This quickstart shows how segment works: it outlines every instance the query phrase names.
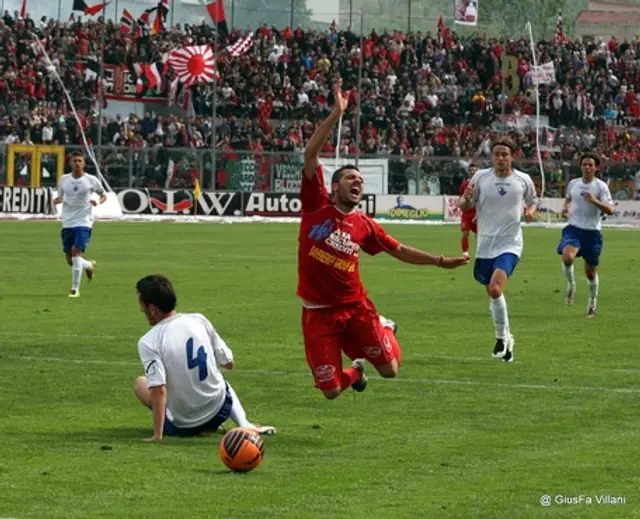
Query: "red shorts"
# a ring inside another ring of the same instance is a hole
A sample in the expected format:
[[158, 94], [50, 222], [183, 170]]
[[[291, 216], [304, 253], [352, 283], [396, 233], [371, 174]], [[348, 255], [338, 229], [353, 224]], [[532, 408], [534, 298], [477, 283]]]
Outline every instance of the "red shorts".
[[478, 222], [474, 221], [475, 216], [471, 215], [472, 216], [466, 216], [463, 214], [461, 221], [461, 232], [472, 232], [477, 235], [477, 223]]
[[387, 365], [395, 358], [386, 331], [380, 322], [379, 316], [372, 302], [367, 299], [360, 302], [344, 306], [314, 309], [303, 308], [302, 317], [302, 326], [307, 362], [312, 371], [317, 387], [322, 390], [331, 390], [340, 386], [340, 375], [342, 371], [342, 351], [351, 359], [365, 358], [375, 366]]

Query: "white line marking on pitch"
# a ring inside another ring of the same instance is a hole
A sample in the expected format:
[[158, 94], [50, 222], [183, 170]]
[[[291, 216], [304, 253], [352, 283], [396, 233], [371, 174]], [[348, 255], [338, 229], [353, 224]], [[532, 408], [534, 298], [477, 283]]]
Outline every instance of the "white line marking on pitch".
[[[400, 378], [388, 380], [392, 383], [430, 384], [443, 385], [484, 386], [517, 389], [528, 389], [595, 392], [601, 392], [629, 394], [640, 393], [640, 388], [621, 388], [553, 385], [537, 384], [515, 384], [492, 382], [464, 379], [448, 379], [414, 378], [398, 377]], [[15, 356], [6, 356], [11, 359], [46, 362], [54, 362], [66, 364], [81, 364], [117, 365], [140, 366], [135, 362], [85, 359], [72, 359], [53, 357]], [[302, 377], [309, 378], [310, 374], [299, 372], [291, 372], [275, 370], [243, 369], [233, 370], [243, 374], [266, 375], [276, 375]]]

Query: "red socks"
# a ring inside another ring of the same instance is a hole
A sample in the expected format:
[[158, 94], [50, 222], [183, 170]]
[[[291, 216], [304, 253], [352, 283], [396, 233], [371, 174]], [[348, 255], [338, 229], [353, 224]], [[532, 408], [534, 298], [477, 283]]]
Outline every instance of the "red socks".
[[340, 383], [342, 391], [350, 388], [352, 384], [359, 381], [361, 377], [361, 372], [355, 368], [351, 367], [343, 370], [340, 376]]

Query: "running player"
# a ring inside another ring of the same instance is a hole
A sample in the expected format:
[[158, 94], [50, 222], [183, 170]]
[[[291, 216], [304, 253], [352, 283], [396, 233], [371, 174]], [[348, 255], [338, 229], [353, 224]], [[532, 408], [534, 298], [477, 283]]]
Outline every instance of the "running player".
[[[71, 159], [72, 173], [63, 175], [60, 179], [57, 189], [59, 194], [54, 200], [55, 205], [62, 204], [61, 216], [63, 228], [61, 234], [63, 249], [67, 262], [72, 268], [72, 285], [68, 296], [73, 298], [81, 296], [79, 291], [83, 270], [90, 281], [94, 278], [97, 262], [84, 259], [83, 255], [91, 238], [93, 223], [92, 208], [105, 202], [107, 197], [98, 178], [84, 172], [85, 160], [81, 152], [74, 152]], [[90, 199], [93, 193], [99, 194], [99, 200]]]
[[[371, 255], [385, 252], [404, 262], [452, 269], [466, 264], [470, 261], [467, 257], [447, 258], [430, 254], [402, 244], [387, 234], [378, 223], [357, 209], [364, 193], [364, 180], [358, 169], [351, 165], [343, 166], [332, 174], [330, 195], [325, 187], [319, 156], [335, 125], [348, 106], [348, 98], [337, 84], [334, 96], [334, 107], [331, 114], [317, 129], [305, 149], [303, 175], [301, 189], [302, 215], [299, 236], [297, 295], [302, 299], [302, 325], [307, 361], [315, 380], [315, 384], [328, 399], [334, 399], [351, 386], [355, 391], [364, 391], [367, 381], [364, 371], [364, 359], [369, 360], [383, 377], [389, 378], [397, 376], [401, 361], [401, 352], [395, 337], [396, 325], [378, 314], [373, 304], [368, 298], [359, 276], [359, 250]], [[342, 351], [353, 361], [352, 367], [342, 370]]]
[[232, 352], [208, 320], [201, 314], [182, 314], [175, 311], [177, 299], [173, 285], [165, 276], [153, 275], [141, 279], [136, 286], [140, 308], [152, 327], [139, 341], [138, 350], [146, 375], [137, 378], [134, 387], [135, 394], [144, 405], [153, 411], [154, 434], [148, 441], [161, 441], [164, 436], [192, 436], [209, 431], [215, 431], [230, 417], [238, 426], [251, 428], [262, 434], [275, 434], [275, 427], [256, 425], [248, 421], [245, 411], [234, 390], [225, 380], [218, 367], [234, 369], [234, 358]]
[[[461, 218], [461, 231], [462, 233], [461, 244], [463, 255], [469, 257], [469, 233], [472, 232], [477, 236], [476, 210], [474, 206], [466, 211], [462, 211]], [[477, 171], [477, 166], [473, 163], [468, 166], [468, 176], [462, 183], [459, 190], [459, 195], [462, 196], [474, 175]]]
[[479, 171], [474, 175], [460, 200], [460, 209], [465, 211], [475, 206], [478, 227], [476, 259], [474, 265], [474, 278], [485, 287], [490, 298], [490, 307], [495, 331], [496, 341], [492, 356], [511, 363], [514, 358], [514, 347], [515, 341], [510, 329], [506, 300], [503, 293], [507, 283], [518, 263], [523, 249], [523, 238], [521, 225], [522, 203], [525, 202], [524, 215], [529, 223], [535, 213], [538, 201], [532, 179], [526, 174], [513, 168], [512, 164], [516, 148], [514, 143], [507, 138], [494, 143], [492, 147], [493, 167]]
[[599, 287], [599, 277], [596, 271], [603, 246], [603, 237], [601, 233], [601, 214], [613, 215], [615, 207], [607, 184], [595, 176], [601, 161], [596, 154], [588, 153], [582, 155], [580, 162], [582, 177], [570, 181], [567, 188], [566, 197], [561, 215], [568, 218], [568, 225], [562, 230], [562, 236], [557, 248], [558, 254], [562, 255], [562, 268], [568, 283], [565, 299], [566, 304], [574, 304], [576, 288], [573, 263], [576, 257], [583, 257], [585, 264], [585, 270], [589, 291], [587, 310], [586, 314], [589, 319], [595, 317]]

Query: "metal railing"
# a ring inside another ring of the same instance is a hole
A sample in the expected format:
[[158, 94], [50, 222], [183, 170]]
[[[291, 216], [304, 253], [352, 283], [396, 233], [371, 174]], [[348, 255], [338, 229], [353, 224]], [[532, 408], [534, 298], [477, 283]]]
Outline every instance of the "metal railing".
[[[211, 149], [179, 148], [122, 148], [107, 146], [102, 149], [101, 171], [112, 188], [192, 188], [198, 178], [203, 189], [222, 191], [260, 191], [295, 192], [299, 190], [302, 167], [302, 153], [275, 152], [225, 151], [217, 150], [215, 157]], [[471, 160], [480, 168], [490, 166], [488, 159], [447, 157], [419, 157], [388, 155], [369, 155], [359, 154], [357, 161], [370, 188], [367, 192], [374, 194], [438, 195], [457, 195], [460, 184], [467, 174], [467, 166]], [[612, 194], [616, 199], [632, 199], [640, 197], [640, 164], [613, 162], [606, 162], [601, 165], [600, 177], [609, 183]], [[545, 174], [545, 196], [563, 198], [568, 181], [580, 175], [578, 162], [549, 160], [542, 163]], [[531, 175], [539, 193], [542, 185], [539, 163], [535, 160], [518, 160], [515, 167]], [[15, 177], [18, 184], [28, 182], [26, 175], [29, 157], [21, 157], [17, 153], [15, 163]], [[7, 145], [0, 145], [0, 185], [6, 184]], [[326, 155], [322, 160], [328, 170], [333, 170], [335, 157]], [[55, 186], [55, 174], [41, 179], [42, 186]], [[66, 155], [74, 151], [84, 151], [82, 146], [66, 146]], [[356, 162], [356, 156], [343, 156], [342, 163]], [[94, 165], [88, 160], [87, 173], [94, 173]], [[50, 157], [42, 160], [43, 167], [52, 161]]]

